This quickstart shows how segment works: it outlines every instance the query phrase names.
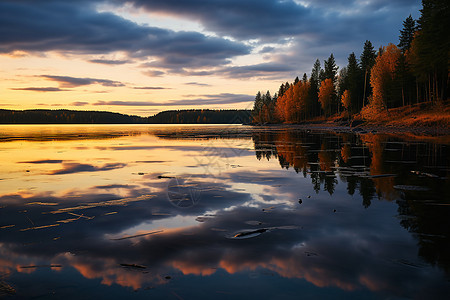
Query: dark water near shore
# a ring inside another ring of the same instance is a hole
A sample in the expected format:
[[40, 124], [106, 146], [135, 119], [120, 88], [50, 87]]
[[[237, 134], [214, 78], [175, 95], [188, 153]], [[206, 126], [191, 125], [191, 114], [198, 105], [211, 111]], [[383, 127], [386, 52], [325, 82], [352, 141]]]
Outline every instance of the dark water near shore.
[[10, 299], [337, 299], [446, 299], [450, 293], [450, 147], [448, 139], [426, 140], [390, 135], [340, 133], [243, 126], [169, 126], [104, 125], [84, 126], [70, 125], [28, 126], [0, 126], [0, 298]]

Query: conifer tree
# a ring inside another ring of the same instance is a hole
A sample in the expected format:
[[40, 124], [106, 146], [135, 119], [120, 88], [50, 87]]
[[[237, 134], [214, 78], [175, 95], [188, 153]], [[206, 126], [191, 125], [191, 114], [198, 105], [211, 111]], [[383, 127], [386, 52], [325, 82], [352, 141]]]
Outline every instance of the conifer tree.
[[320, 106], [318, 100], [318, 95], [320, 83], [321, 81], [320, 76], [322, 69], [321, 70], [321, 65], [319, 59], [316, 59], [315, 63], [314, 63], [312, 71], [311, 71], [309, 95], [311, 110], [313, 113], [313, 115], [319, 115], [320, 113]]
[[364, 46], [363, 51], [360, 58], [361, 65], [361, 69], [363, 73], [364, 77], [363, 93], [362, 106], [364, 106], [366, 102], [367, 97], [371, 94], [372, 90], [370, 84], [371, 73], [370, 71], [375, 63], [376, 55], [376, 53], [372, 44], [369, 40], [366, 40]]
[[303, 83], [309, 82], [308, 81], [307, 74], [305, 73], [304, 72], [302, 79]]
[[[353, 102], [355, 98], [359, 100], [362, 95], [362, 91], [361, 87], [362, 85], [362, 81], [361, 70], [357, 60], [356, 55], [352, 52], [348, 58], [347, 73], [348, 87], [349, 97]], [[349, 107], [360, 110], [361, 106], [357, 103], [353, 103]]]
[[403, 53], [410, 49], [413, 38], [414, 38], [414, 34], [416, 30], [416, 23], [414, 19], [413, 19], [411, 15], [409, 15], [409, 16], [403, 23], [403, 28], [400, 32], [399, 41], [398, 47], [402, 50], [402, 54]]
[[326, 60], [324, 62], [324, 73], [325, 79], [329, 78], [330, 79], [335, 83], [337, 79], [337, 71], [339, 68], [336, 64], [335, 59], [332, 53], [331, 53], [330, 57]]
[[416, 46], [416, 53], [417, 61], [415, 67], [416, 73], [422, 74], [426, 74], [428, 89], [428, 98], [431, 100], [439, 98], [439, 99], [447, 100], [448, 87], [447, 89], [448, 78], [450, 39], [449, 29], [450, 27], [450, 5], [449, 1], [435, 0], [422, 0], [423, 7], [421, 11], [421, 15], [418, 21], [419, 31], [415, 39], [417, 39]]

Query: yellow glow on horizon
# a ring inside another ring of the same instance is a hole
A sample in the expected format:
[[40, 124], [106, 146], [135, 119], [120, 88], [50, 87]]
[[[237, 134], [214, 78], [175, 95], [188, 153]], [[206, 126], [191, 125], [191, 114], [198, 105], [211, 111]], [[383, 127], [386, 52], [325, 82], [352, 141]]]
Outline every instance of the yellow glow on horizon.
[[[184, 76], [176, 74], [166, 74], [162, 76], [151, 77], [143, 74], [146, 69], [141, 67], [143, 61], [134, 61], [130, 63], [112, 65], [88, 62], [94, 59], [120, 59], [124, 57], [120, 52], [108, 55], [80, 55], [51, 52], [41, 55], [27, 54], [22, 52], [14, 55], [0, 55], [0, 63], [2, 67], [0, 74], [0, 109], [62, 109], [110, 111], [145, 116], [151, 115], [164, 110], [202, 108], [207, 109], [242, 109], [251, 108], [252, 96], [248, 102], [233, 104], [161, 106], [131, 106], [109, 105], [93, 105], [100, 101], [154, 102], [163, 104], [173, 100], [203, 99], [203, 95], [212, 95], [224, 93], [254, 95], [257, 91], [273, 85], [274, 92], [277, 87], [277, 82], [273, 80], [241, 79], [222, 78], [220, 73], [214, 76]], [[104, 86], [98, 83], [73, 87], [66, 87], [58, 82], [42, 77], [43, 75], [58, 76], [67, 76], [77, 78], [91, 78], [121, 82], [125, 85], [118, 87]], [[27, 88], [59, 88], [63, 90], [50, 92], [23, 90]], [[140, 87], [160, 87], [164, 89], [135, 89]], [[81, 106], [74, 105], [84, 102], [89, 103]]]

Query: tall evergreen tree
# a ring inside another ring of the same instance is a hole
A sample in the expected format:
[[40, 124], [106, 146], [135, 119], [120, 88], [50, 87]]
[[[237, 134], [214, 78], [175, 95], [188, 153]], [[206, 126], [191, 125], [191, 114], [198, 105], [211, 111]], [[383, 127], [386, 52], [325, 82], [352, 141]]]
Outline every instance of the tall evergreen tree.
[[333, 54], [331, 53], [330, 57], [326, 60], [324, 62], [324, 73], [325, 79], [330, 79], [335, 83], [337, 79], [337, 71], [339, 67], [336, 64], [335, 59]]
[[361, 99], [362, 93], [361, 87], [362, 85], [361, 78], [362, 78], [361, 74], [361, 70], [357, 60], [356, 55], [352, 52], [348, 58], [347, 72], [348, 84], [348, 88], [349, 94], [351, 101], [350, 105], [351, 109], [359, 109], [362, 107], [357, 104], [361, 103], [356, 99]]
[[322, 71], [321, 66], [319, 59], [317, 59], [314, 64], [311, 72], [310, 83], [310, 88], [309, 93], [310, 91], [309, 99], [311, 102], [311, 112], [312, 110], [314, 116], [316, 116], [320, 114], [320, 105], [318, 101], [318, 94], [321, 81], [320, 75], [321, 76]]
[[[335, 59], [333, 54], [331, 53], [329, 58], [328, 59], [324, 61], [324, 76], [325, 80], [330, 78], [334, 86], [337, 80], [337, 72], [339, 68], [336, 64]], [[331, 101], [330, 105], [332, 109], [326, 112], [329, 113], [335, 111], [339, 111], [339, 101], [335, 101], [337, 100], [337, 96], [335, 92], [334, 91], [331, 95]]]
[[414, 19], [413, 19], [411, 15], [409, 15], [409, 16], [403, 23], [403, 28], [400, 32], [399, 41], [398, 47], [402, 50], [402, 54], [403, 53], [410, 49], [412, 41], [413, 41], [415, 30], [416, 32], [416, 23]]
[[[349, 83], [348, 76], [347, 67], [342, 67], [344, 68], [340, 69], [337, 82], [337, 99], [340, 100], [344, 92], [347, 92], [348, 94], [348, 87]], [[341, 101], [336, 101], [339, 103], [337, 103], [338, 107], [340, 107], [342, 103]]]
[[304, 72], [302, 79], [303, 83], [309, 82], [308, 81], [307, 74], [305, 73]]
[[319, 73], [319, 76], [320, 82], [324, 81], [326, 78], [325, 72], [322, 68]]
[[417, 42], [416, 57], [418, 58], [415, 67], [416, 73], [424, 73], [428, 75], [428, 99], [434, 99], [439, 98], [445, 100], [447, 99], [448, 87], [448, 75], [450, 40], [449, 27], [450, 29], [450, 5], [449, 1], [435, 0], [422, 0], [423, 7], [421, 11], [421, 16], [418, 21], [419, 31], [416, 38]]
[[338, 79], [338, 95], [339, 99], [340, 97], [345, 90], [348, 90], [348, 78], [347, 67], [343, 67], [339, 72]]
[[367, 103], [366, 101], [367, 97], [371, 94], [372, 90], [370, 84], [370, 78], [371, 72], [370, 72], [372, 68], [375, 63], [376, 55], [376, 53], [372, 44], [369, 40], [366, 40], [364, 46], [363, 51], [361, 55], [360, 60], [361, 69], [363, 73], [364, 77], [363, 93], [362, 106], [363, 106]]
[[284, 84], [285, 83], [282, 83], [278, 91], [278, 97], [282, 97], [283, 96], [285, 91]]
[[271, 103], [272, 101], [272, 97], [269, 90], [267, 90], [267, 91], [264, 98], [264, 104], [268, 104], [267, 105]]
[[260, 123], [261, 123], [261, 111], [264, 104], [263, 102], [263, 98], [260, 91], [256, 94], [253, 108], [252, 112], [253, 122]]
[[414, 77], [411, 71], [405, 55], [401, 54], [396, 64], [394, 77], [395, 91], [394, 97], [399, 100], [396, 101], [397, 106], [403, 105], [404, 106], [409, 102], [410, 105], [413, 102], [411, 98], [413, 97], [414, 92], [414, 88], [415, 82]]

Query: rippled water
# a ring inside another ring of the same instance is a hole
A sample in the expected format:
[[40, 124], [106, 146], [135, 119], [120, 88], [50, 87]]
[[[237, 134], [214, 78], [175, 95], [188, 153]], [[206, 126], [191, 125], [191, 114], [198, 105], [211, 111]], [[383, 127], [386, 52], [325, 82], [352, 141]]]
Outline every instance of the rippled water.
[[450, 169], [449, 140], [390, 135], [311, 132], [278, 127], [214, 126], [57, 125], [53, 126], [0, 126], [0, 298], [100, 299], [149, 298], [174, 299], [401, 299], [445, 299], [450, 293]]

